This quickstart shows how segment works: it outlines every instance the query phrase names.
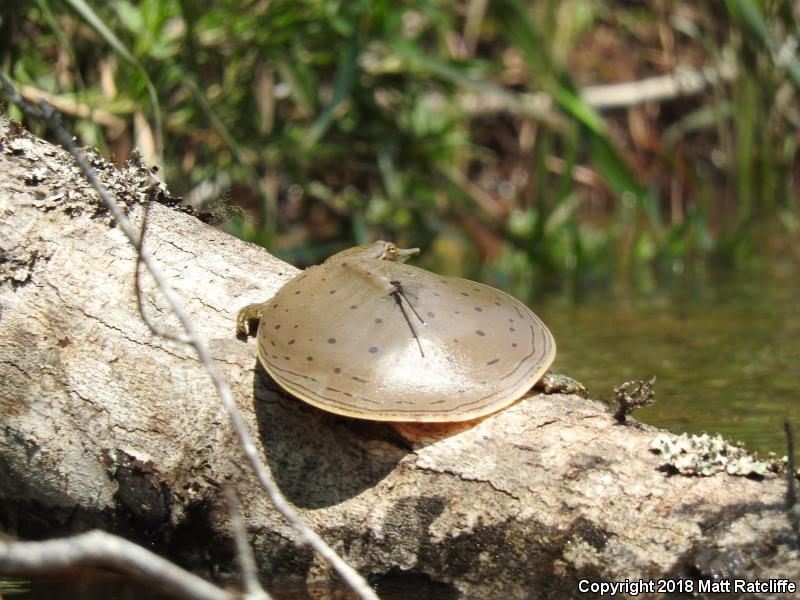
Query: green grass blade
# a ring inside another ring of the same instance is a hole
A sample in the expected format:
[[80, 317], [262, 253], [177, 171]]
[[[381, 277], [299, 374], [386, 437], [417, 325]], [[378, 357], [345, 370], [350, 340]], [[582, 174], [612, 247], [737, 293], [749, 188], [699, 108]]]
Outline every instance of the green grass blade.
[[772, 36], [767, 23], [758, 7], [750, 0], [726, 0], [726, 5], [730, 14], [749, 31], [752, 36], [769, 51], [777, 67], [783, 69], [796, 87], [800, 90], [800, 61], [794, 56], [781, 52], [783, 45]]
[[163, 165], [163, 139], [162, 120], [160, 104], [156, 90], [147, 72], [143, 66], [121, 41], [105, 24], [102, 20], [84, 0], [65, 0], [66, 4], [70, 6], [114, 51], [138, 70], [144, 78], [153, 111], [156, 133], [156, 148], [159, 162]]
[[336, 111], [350, 94], [356, 77], [357, 65], [357, 59], [359, 52], [359, 46], [354, 41], [341, 55], [334, 81], [332, 97], [328, 103], [305, 134], [301, 145], [303, 149], [307, 149], [316, 144], [324, 135], [332, 123]]

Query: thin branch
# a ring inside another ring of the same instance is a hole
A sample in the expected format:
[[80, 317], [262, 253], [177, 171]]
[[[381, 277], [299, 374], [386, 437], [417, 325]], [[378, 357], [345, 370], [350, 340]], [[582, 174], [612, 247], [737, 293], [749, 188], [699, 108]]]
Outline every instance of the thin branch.
[[37, 542], [0, 541], [0, 573], [36, 573], [47, 572], [57, 569], [89, 565], [120, 570], [159, 583], [165, 590], [183, 597], [199, 600], [232, 600], [234, 596], [138, 545], [106, 532], [96, 530], [74, 536]]
[[715, 68], [705, 68], [701, 70], [689, 69], [679, 69], [669, 74], [630, 82], [606, 85], [589, 86], [581, 89], [581, 98], [588, 104], [599, 111], [617, 108], [625, 108], [636, 105], [668, 101], [680, 97], [695, 95], [700, 93], [719, 82], [734, 79], [736, 74], [735, 67], [722, 64]]
[[796, 483], [795, 479], [797, 475], [794, 456], [794, 436], [793, 429], [788, 419], [784, 421], [784, 427], [787, 443], [787, 463], [786, 467], [787, 479], [786, 508], [789, 521], [796, 534], [800, 537], [800, 505], [797, 500]]
[[248, 543], [246, 531], [237, 496], [231, 487], [227, 486], [224, 489], [224, 494], [228, 508], [231, 526], [237, 551], [237, 557], [242, 574], [243, 585], [245, 592], [245, 600], [271, 600], [271, 596], [262, 588], [258, 579], [256, 562], [250, 544]]
[[147, 193], [147, 197], [144, 206], [141, 226], [138, 241], [136, 245], [136, 252], [134, 272], [134, 285], [136, 294], [137, 306], [138, 311], [142, 320], [154, 335], [173, 341], [180, 343], [191, 344], [190, 338], [186, 335], [170, 332], [161, 328], [152, 321], [144, 309], [144, 293], [141, 284], [141, 259], [147, 227], [152, 198], [155, 189], [155, 185], [151, 185]]
[[[139, 256], [182, 325], [191, 345], [195, 350], [199, 360], [206, 370], [221, 400], [246, 457], [261, 484], [275, 507], [287, 521], [324, 559], [328, 561], [351, 588], [364, 600], [379, 600], [377, 596], [360, 574], [343, 560], [334, 550], [293, 511], [262, 461], [244, 420], [236, 405], [231, 391], [197, 332], [178, 296], [169, 284], [146, 247], [142, 247]], [[87, 179], [97, 191], [102, 200], [115, 219], [119, 228], [136, 249], [141, 245], [130, 221], [112, 198], [61, 123], [58, 114], [47, 103], [40, 101], [38, 110], [23, 100], [4, 75], [0, 72], [0, 81], [12, 101], [30, 118], [43, 120], [53, 132], [59, 142], [75, 159]]]
[[[736, 67], [723, 63], [715, 67], [708, 67], [701, 69], [681, 68], [665, 75], [628, 82], [582, 87], [579, 95], [586, 104], [598, 111], [627, 108], [648, 103], [658, 103], [699, 94], [718, 83], [735, 79]], [[498, 89], [488, 86], [478, 89], [470, 89], [466, 85], [467, 91], [460, 91], [456, 97], [461, 109], [470, 114], [480, 114], [502, 112], [531, 117], [549, 123], [555, 129], [559, 129], [559, 122], [555, 117], [553, 97], [545, 92], [511, 93], [503, 88]]]
[[795, 481], [796, 476], [794, 454], [794, 438], [793, 429], [788, 419], [784, 421], [784, 428], [787, 444], [787, 486], [786, 505], [787, 509], [792, 509], [797, 503], [797, 497]]
[[87, 118], [111, 129], [117, 134], [125, 129], [126, 123], [124, 119], [100, 108], [96, 108], [71, 98], [50, 93], [28, 85], [21, 84], [14, 82], [21, 96], [31, 101], [43, 99], [60, 111], [81, 118]]

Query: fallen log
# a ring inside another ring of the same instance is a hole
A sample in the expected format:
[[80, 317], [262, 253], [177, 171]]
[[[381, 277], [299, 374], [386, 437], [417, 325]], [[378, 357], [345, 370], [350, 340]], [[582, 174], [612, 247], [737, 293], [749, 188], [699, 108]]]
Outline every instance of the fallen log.
[[[369, 423], [323, 413], [281, 393], [256, 364], [254, 340], [236, 339], [235, 314], [242, 305], [265, 300], [298, 271], [257, 247], [238, 240], [169, 205], [157, 203], [151, 207], [145, 243], [182, 298], [223, 373], [277, 483], [298, 511], [349, 563], [378, 585], [385, 581], [434, 582], [464, 596], [523, 598], [548, 596], [581, 597], [602, 582], [642, 581], [652, 595], [697, 591], [701, 580], [790, 580], [800, 572], [800, 549], [784, 508], [785, 481], [772, 473], [757, 479], [720, 474], [688, 478], [665, 471], [650, 445], [660, 430], [631, 421], [620, 425], [605, 404], [576, 396], [531, 394], [507, 409], [482, 420], [448, 427]], [[135, 255], [67, 154], [6, 120], [0, 122], [0, 530], [31, 540], [98, 527], [149, 545], [182, 564], [216, 575], [233, 569], [233, 543], [219, 488], [229, 483], [236, 489], [261, 573], [268, 583], [332, 581], [330, 567], [306, 547], [297, 545], [294, 530], [277, 515], [251, 472], [202, 366], [187, 346], [154, 336], [139, 317], [133, 281]], [[92, 163], [135, 222], [142, 222], [146, 169], [134, 162], [119, 171], [96, 155]], [[164, 329], [180, 332], [145, 274], [145, 312]]]

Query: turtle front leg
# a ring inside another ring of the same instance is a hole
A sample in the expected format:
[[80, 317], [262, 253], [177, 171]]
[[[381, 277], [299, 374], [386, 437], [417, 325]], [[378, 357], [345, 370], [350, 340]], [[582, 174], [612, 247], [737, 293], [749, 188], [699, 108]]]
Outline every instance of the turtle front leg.
[[237, 334], [247, 336], [254, 334], [259, 322], [263, 315], [265, 304], [260, 303], [258, 304], [250, 304], [244, 307], [237, 312], [236, 329]]
[[534, 388], [543, 390], [545, 394], [558, 393], [580, 395], [578, 396], [587, 397], [588, 393], [587, 389], [579, 382], [565, 375], [555, 374], [548, 370], [542, 378], [535, 384]]

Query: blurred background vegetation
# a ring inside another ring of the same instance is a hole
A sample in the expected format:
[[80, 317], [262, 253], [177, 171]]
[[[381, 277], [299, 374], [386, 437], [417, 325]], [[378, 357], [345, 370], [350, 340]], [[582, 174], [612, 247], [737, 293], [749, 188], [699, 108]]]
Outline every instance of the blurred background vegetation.
[[[83, 0], [20, 0], [3, 4], [0, 65], [30, 98], [43, 92], [67, 115], [82, 143], [98, 146], [122, 163], [137, 145], [174, 191], [200, 206], [226, 199], [245, 210], [227, 218], [225, 228], [299, 265], [311, 264], [346, 246], [383, 238], [427, 249], [426, 265], [448, 273], [478, 277], [529, 299], [544, 287], [601, 283], [616, 274], [652, 268], [679, 272], [700, 260], [736, 265], [758, 252], [797, 253], [800, 123], [797, 2], [738, 0], [696, 2], [585, 0], [550, 1], [478, 0], [413, 2], [309, 0], [200, 1], [174, 0], [110, 0], [90, 6]], [[648, 91], [671, 75], [687, 89], [647, 96]]]

